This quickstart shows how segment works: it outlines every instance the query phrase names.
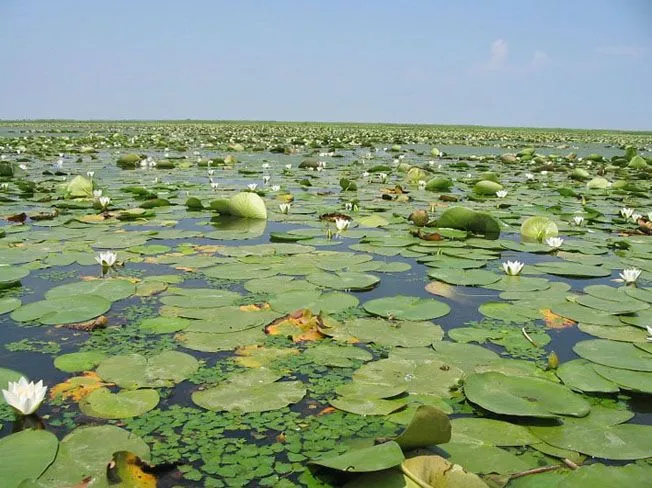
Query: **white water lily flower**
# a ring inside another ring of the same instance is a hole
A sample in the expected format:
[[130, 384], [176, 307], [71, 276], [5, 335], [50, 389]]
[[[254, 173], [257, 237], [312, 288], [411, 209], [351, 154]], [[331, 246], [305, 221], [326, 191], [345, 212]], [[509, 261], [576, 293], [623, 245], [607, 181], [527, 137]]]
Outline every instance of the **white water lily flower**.
[[29, 168], [28, 167], [26, 164], [21, 163], [20, 165], [19, 163], [19, 168], [25, 171]]
[[381, 182], [384, 183], [388, 180], [387, 179], [388, 175], [385, 173], [379, 173], [378, 176]]
[[642, 271], [636, 268], [626, 268], [619, 274], [620, 278], [619, 282], [620, 280], [628, 284], [632, 284], [636, 282], [640, 275]]
[[211, 188], [215, 191], [218, 189], [219, 183], [217, 182], [211, 181], [210, 184]]
[[543, 175], [547, 175], [548, 173], [548, 171], [547, 170], [544, 170], [540, 171], [540, 174]]
[[418, 183], [418, 187], [420, 190], [424, 190], [426, 186], [427, 182], [424, 180], [419, 180]]
[[525, 176], [527, 180], [533, 180], [535, 178], [534, 174], [527, 172], [529, 173], [525, 173]]
[[282, 214], [288, 214], [290, 209], [291, 205], [290, 203], [281, 203], [283, 204], [279, 204], [279, 208]]
[[94, 190], [93, 193], [94, 198], [98, 198], [102, 196], [103, 192], [101, 189], [96, 189], [98, 190]]
[[208, 175], [210, 176], [214, 175], [215, 171], [214, 169], [208, 169], [207, 172]]
[[496, 192], [496, 196], [499, 198], [505, 198], [507, 196], [508, 192], [505, 190], [500, 190]]
[[545, 244], [552, 248], [560, 248], [564, 241], [564, 239], [563, 238], [555, 237], [549, 237], [545, 239]]
[[506, 274], [510, 276], [515, 276], [519, 275], [523, 268], [525, 264], [518, 261], [509, 261], [501, 263]]
[[8, 183], [1, 183], [0, 185], [0, 189], [4, 190], [8, 189], [9, 185]]
[[87, 171], [87, 173], [86, 174], [89, 179], [92, 179], [95, 173], [94, 171]]
[[647, 337], [647, 341], [650, 342], [652, 342], [652, 326], [647, 326], [647, 330], [649, 337]]
[[286, 170], [288, 170], [292, 169], [292, 164], [286, 164], [285, 167]]
[[580, 216], [576, 216], [574, 217], [573, 218], [573, 222], [578, 226], [582, 225], [582, 224], [584, 221], [584, 217]]
[[104, 267], [112, 267], [116, 262], [117, 258], [117, 254], [111, 251], [104, 251], [99, 253], [95, 258], [98, 263]]
[[8, 390], [2, 390], [3, 395], [7, 403], [23, 415], [29, 415], [35, 412], [44, 400], [47, 387], [43, 386], [43, 382], [41, 379], [38, 383], [30, 382], [28, 383], [25, 377], [21, 377], [18, 382], [8, 382]]
[[638, 213], [633, 213], [631, 216], [632, 221], [635, 223], [637, 223], [640, 218], [642, 218], [642, 215]]
[[280, 189], [281, 188], [280, 185], [273, 185], [270, 187], [273, 192], [278, 192]]
[[347, 202], [346, 204], [345, 202], [345, 210], [350, 211], [352, 211], [353, 207], [353, 204], [351, 202]]
[[252, 191], [255, 191], [257, 187], [257, 185], [256, 183], [252, 183], [247, 185], [248, 189]]
[[98, 200], [102, 208], [107, 208], [111, 200], [111, 198], [106, 196], [102, 196], [101, 198], [100, 196]]
[[339, 233], [340, 232], [346, 230], [349, 228], [350, 221], [348, 219], [340, 218], [336, 218], [335, 221], [336, 227]]
[[263, 163], [262, 165], [262, 169], [268, 169], [270, 167], [269, 163]]
[[634, 212], [634, 210], [633, 208], [629, 208], [625, 207], [620, 209], [620, 214], [623, 218], [628, 219], [631, 217]]
[[265, 174], [262, 178], [263, 182], [265, 185], [270, 181], [271, 177], [272, 176], [266, 175]]

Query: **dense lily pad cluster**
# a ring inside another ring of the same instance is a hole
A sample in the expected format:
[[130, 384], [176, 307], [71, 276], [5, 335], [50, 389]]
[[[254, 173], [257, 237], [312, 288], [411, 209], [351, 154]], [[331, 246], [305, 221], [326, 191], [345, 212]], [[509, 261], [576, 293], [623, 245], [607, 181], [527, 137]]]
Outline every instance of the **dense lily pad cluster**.
[[[652, 427], [636, 415], [652, 393], [652, 197], [652, 135], [632, 133], [375, 125], [208, 123], [6, 123], [0, 130], [0, 320], [7, 335], [0, 371], [1, 387], [26, 375], [49, 386], [49, 396], [34, 416], [15, 418], [8, 404], [0, 404], [2, 468], [0, 477], [7, 486], [60, 486], [130, 481], [207, 486], [528, 486], [583, 487], [597, 484], [643, 486], [651, 475]], [[28, 353], [30, 344], [56, 344], [57, 348]], [[7, 346], [20, 338], [21, 348]]]

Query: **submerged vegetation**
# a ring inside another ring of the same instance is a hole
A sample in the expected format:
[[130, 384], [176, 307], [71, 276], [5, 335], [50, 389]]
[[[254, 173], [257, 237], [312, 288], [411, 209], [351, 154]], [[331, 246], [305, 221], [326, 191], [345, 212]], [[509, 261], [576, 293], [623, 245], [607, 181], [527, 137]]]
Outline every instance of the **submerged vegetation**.
[[652, 133], [427, 126], [221, 122], [60, 122], [5, 122], [0, 128], [0, 320], [3, 330], [0, 358], [0, 386], [9, 392], [0, 401], [0, 478], [6, 487], [158, 486], [541, 487], [647, 486], [652, 475], [652, 428], [648, 406], [652, 383]]

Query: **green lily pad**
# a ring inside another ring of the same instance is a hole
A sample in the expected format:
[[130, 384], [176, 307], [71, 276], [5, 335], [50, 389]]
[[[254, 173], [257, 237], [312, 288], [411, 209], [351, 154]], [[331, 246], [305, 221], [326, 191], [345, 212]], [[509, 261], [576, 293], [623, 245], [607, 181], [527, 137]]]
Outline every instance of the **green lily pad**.
[[22, 303], [20, 299], [12, 297], [6, 297], [4, 298], [0, 298], [0, 315], [5, 314], [11, 312], [21, 306]]
[[58, 356], [54, 359], [54, 366], [58, 369], [69, 373], [92, 370], [107, 356], [103, 353], [98, 351], [90, 351], [88, 352], [79, 352], [66, 354]]
[[464, 391], [470, 401], [492, 412], [505, 415], [545, 418], [554, 418], [560, 415], [564, 415], [580, 417], [585, 416], [590, 412], [590, 406], [586, 401], [563, 386], [544, 379], [524, 376], [511, 377], [500, 373], [488, 372], [469, 376], [465, 381]]
[[113, 425], [103, 425], [101, 426], [88, 426], [78, 427], [62, 439], [59, 445], [59, 451], [55, 461], [41, 476], [38, 481], [41, 485], [50, 486], [72, 486], [81, 483], [83, 479], [89, 476], [97, 479], [99, 485], [104, 484], [108, 485], [106, 478], [107, 465], [112, 461], [113, 453], [119, 451], [128, 451], [136, 455], [145, 461], [149, 461], [150, 457], [149, 447], [142, 439], [133, 433]]
[[521, 225], [520, 232], [523, 237], [541, 242], [542, 241], [549, 237], [554, 237], [558, 235], [558, 228], [554, 221], [547, 217], [543, 216], [533, 216], [526, 219]]
[[111, 302], [104, 297], [93, 295], [83, 294], [43, 300], [23, 305], [12, 312], [11, 318], [19, 322], [37, 321], [46, 325], [51, 325], [73, 323], [81, 322], [89, 320], [105, 313], [111, 308]]
[[581, 357], [595, 363], [616, 368], [647, 372], [652, 372], [652, 354], [634, 346], [632, 344], [601, 339], [588, 340], [581, 341], [575, 344], [573, 351]]
[[2, 461], [0, 465], [0, 479], [2, 479], [2, 485], [8, 488], [20, 487], [22, 481], [28, 479], [36, 479], [43, 473], [54, 460], [58, 449], [58, 440], [55, 435], [44, 430], [23, 430], [0, 439], [0, 454]]
[[531, 432], [543, 441], [556, 447], [580, 452], [587, 455], [601, 458], [617, 460], [630, 460], [647, 458], [652, 456], [652, 426], [635, 424], [621, 424], [631, 416], [631, 412], [610, 412], [602, 413], [606, 410], [594, 406], [591, 414], [583, 419], [565, 418], [562, 425], [550, 426], [534, 426], [530, 427]]
[[534, 267], [539, 271], [554, 275], [575, 278], [596, 278], [611, 276], [611, 270], [609, 269], [598, 266], [594, 266], [569, 262], [546, 262], [534, 264]]
[[192, 392], [192, 401], [199, 406], [214, 411], [234, 411], [243, 413], [262, 412], [279, 409], [298, 402], [305, 396], [307, 390], [301, 381], [290, 381], [276, 382], [279, 376], [262, 369], [232, 376], [226, 383], [204, 390]]
[[644, 393], [652, 393], [652, 372], [630, 371], [632, 370], [614, 368], [597, 364], [592, 367], [597, 374], [609, 381], [614, 383], [623, 389], [633, 391]]
[[205, 289], [171, 288], [167, 291], [171, 294], [161, 297], [161, 303], [166, 305], [190, 308], [210, 308], [219, 307], [232, 304], [242, 296], [239, 293], [228, 290], [210, 289]]
[[380, 298], [368, 301], [363, 304], [363, 308], [368, 312], [374, 315], [401, 320], [430, 320], [447, 315], [450, 311], [450, 307], [445, 303], [433, 299], [429, 299], [398, 295], [397, 296]]
[[451, 441], [456, 443], [471, 444], [494, 446], [521, 446], [533, 444], [539, 442], [539, 439], [532, 435], [526, 427], [508, 422], [486, 418], [470, 418], [456, 418], [451, 421], [452, 431]]
[[405, 451], [445, 443], [451, 440], [451, 423], [447, 415], [436, 407], [425, 405], [421, 405], [417, 409], [412, 420], [403, 431], [393, 440]]
[[165, 351], [148, 359], [138, 354], [114, 356], [104, 359], [97, 368], [97, 373], [103, 380], [114, 383], [123, 388], [161, 387], [166, 386], [171, 386], [184, 380], [198, 369], [199, 363], [193, 356], [177, 351]]
[[329, 273], [323, 272], [310, 274], [306, 276], [306, 280], [316, 285], [337, 290], [346, 290], [357, 291], [368, 290], [377, 285], [381, 281], [378, 277], [369, 274], [354, 272], [345, 272]]
[[400, 446], [396, 442], [391, 441], [366, 448], [351, 450], [343, 454], [331, 457], [324, 457], [319, 459], [311, 460], [309, 463], [341, 471], [350, 472], [371, 472], [378, 471], [399, 465], [405, 458]]
[[118, 419], [134, 417], [149, 411], [155, 408], [159, 401], [158, 391], [151, 389], [127, 390], [116, 393], [112, 393], [108, 388], [100, 388], [93, 391], [82, 400], [79, 405], [81, 411], [86, 415], [93, 417], [112, 419]]
[[592, 365], [592, 363], [583, 359], [578, 359], [562, 363], [557, 370], [557, 374], [566, 386], [574, 390], [585, 392], [608, 393], [617, 393], [619, 389], [617, 385], [602, 376], [597, 374]]
[[520, 456], [497, 447], [488, 445], [479, 445], [459, 444], [453, 442], [439, 446], [448, 456], [448, 461], [458, 464], [475, 473], [482, 474], [496, 473], [504, 475], [526, 471], [529, 469], [537, 467], [537, 462], [535, 458], [529, 458], [526, 456]]
[[368, 416], [371, 415], [385, 416], [402, 409], [407, 405], [407, 398], [387, 399], [372, 398], [360, 396], [344, 396], [330, 400], [330, 404], [334, 407], [340, 410], [358, 415]]
[[354, 338], [362, 342], [401, 347], [412, 347], [427, 346], [442, 339], [443, 331], [439, 325], [424, 321], [419, 322], [395, 320], [391, 321], [380, 318], [360, 318], [344, 322], [342, 326], [324, 330], [325, 335], [334, 336], [337, 340], [348, 341]]
[[81, 295], [96, 295], [112, 302], [127, 298], [135, 293], [135, 286], [131, 283], [125, 280], [117, 279], [104, 279], [100, 280], [77, 282], [59, 286], [52, 288], [45, 294], [45, 298], [49, 300], [56, 299], [64, 299]]
[[428, 276], [437, 280], [454, 285], [471, 286], [477, 286], [488, 285], [496, 282], [501, 279], [501, 276], [489, 271], [476, 269], [464, 270], [456, 269], [436, 268], [428, 271]]
[[9, 266], [0, 266], [0, 289], [14, 283], [19, 281], [29, 275], [30, 271], [29, 269], [23, 267]]

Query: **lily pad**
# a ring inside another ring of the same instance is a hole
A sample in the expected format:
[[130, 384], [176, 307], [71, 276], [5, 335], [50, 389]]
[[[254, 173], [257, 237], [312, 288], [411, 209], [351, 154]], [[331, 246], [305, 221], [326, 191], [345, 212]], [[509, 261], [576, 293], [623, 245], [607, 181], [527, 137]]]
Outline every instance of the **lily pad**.
[[279, 409], [300, 401], [306, 395], [306, 389], [302, 381], [289, 381], [277, 382], [278, 376], [271, 374], [267, 374], [266, 370], [253, 370], [251, 374], [244, 374], [232, 376], [229, 381], [218, 386], [199, 391], [195, 391], [192, 395], [192, 401], [201, 407], [214, 411], [233, 411], [242, 413], [261, 412]]
[[121, 391], [117, 393], [113, 393], [107, 388], [100, 388], [95, 390], [85, 397], [79, 404], [81, 411], [88, 416], [109, 419], [118, 419], [134, 417], [149, 411], [155, 408], [159, 401], [159, 396], [157, 391], [152, 389], [142, 389]]
[[114, 383], [123, 388], [161, 387], [166, 386], [171, 386], [184, 380], [198, 369], [199, 363], [193, 356], [177, 351], [165, 351], [148, 359], [138, 354], [134, 354], [114, 356], [104, 359], [97, 368], [97, 373], [103, 380]]
[[46, 325], [52, 325], [82, 322], [94, 318], [107, 312], [111, 307], [111, 302], [105, 298], [97, 295], [82, 294], [43, 300], [23, 305], [12, 312], [11, 319], [21, 322], [37, 321]]
[[333, 469], [348, 472], [370, 472], [377, 471], [397, 466], [405, 459], [400, 446], [396, 442], [391, 441], [366, 448], [351, 450], [343, 454], [332, 457], [326, 457], [310, 461], [311, 464], [322, 466]]
[[469, 376], [465, 381], [464, 391], [470, 401], [492, 412], [505, 415], [545, 418], [555, 418], [560, 415], [564, 415], [580, 417], [586, 416], [590, 410], [590, 405], [586, 401], [563, 386], [544, 379], [520, 376], [516, 377], [507, 376], [501, 373], [488, 372]]
[[22, 481], [28, 479], [36, 479], [43, 473], [54, 460], [58, 449], [58, 440], [55, 435], [44, 430], [23, 430], [0, 439], [0, 456], [2, 460], [0, 464], [0, 476], [3, 486], [10, 488], [16, 488], [20, 486]]
[[611, 367], [631, 370], [635, 371], [652, 372], [652, 354], [634, 346], [632, 344], [601, 339], [581, 341], [575, 344], [573, 350], [581, 357], [595, 363]]
[[446, 315], [450, 312], [450, 308], [446, 303], [435, 300], [416, 297], [397, 295], [398, 296], [380, 298], [368, 301], [363, 304], [363, 308], [368, 312], [372, 314], [388, 318], [403, 320], [428, 320], [437, 318]]

